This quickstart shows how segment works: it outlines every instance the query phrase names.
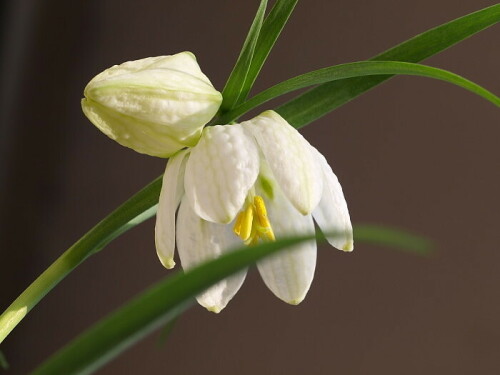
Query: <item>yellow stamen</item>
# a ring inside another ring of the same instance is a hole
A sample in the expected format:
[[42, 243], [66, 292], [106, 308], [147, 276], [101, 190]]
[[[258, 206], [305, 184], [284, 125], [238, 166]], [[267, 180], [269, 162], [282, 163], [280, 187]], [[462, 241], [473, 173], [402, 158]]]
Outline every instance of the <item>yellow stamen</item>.
[[238, 236], [240, 236], [241, 231], [241, 227], [243, 218], [244, 211], [241, 211], [237, 216], [235, 223], [233, 227], [233, 232]]
[[252, 205], [249, 205], [246, 209], [244, 213], [244, 217], [242, 223], [242, 230], [240, 235], [243, 241], [247, 240], [250, 236], [252, 231], [253, 224], [252, 226], [254, 215], [254, 211]]
[[252, 225], [252, 230], [250, 235], [248, 239], [244, 241], [245, 244], [251, 246], [257, 244], [259, 238], [259, 234], [255, 225], [253, 227]]
[[269, 241], [275, 241], [275, 236], [273, 231], [271, 227], [267, 228], [263, 228], [261, 235], [261, 236], [265, 236]]
[[257, 244], [259, 239], [273, 241], [275, 241], [275, 236], [268, 218], [265, 203], [261, 196], [255, 196], [252, 203], [251, 198], [247, 201], [247, 205], [245, 209], [238, 214], [232, 231], [243, 240], [248, 245], [253, 245]]
[[252, 240], [248, 243], [246, 243], [247, 245], [252, 246], [257, 244], [258, 242], [259, 236], [257, 233], [253, 238], [250, 239]]
[[244, 241], [248, 240], [250, 236], [252, 231], [252, 227], [254, 212], [252, 205], [248, 205], [246, 209], [238, 214], [237, 220], [233, 229], [234, 233], [236, 234]]
[[271, 241], [275, 241], [275, 237], [271, 225], [267, 216], [267, 212], [263, 198], [260, 196], [255, 196], [254, 200], [254, 204], [256, 209], [256, 215], [258, 219], [261, 228], [260, 228], [259, 232], [264, 235], [267, 239]]
[[255, 210], [256, 208], [257, 217], [261, 226], [266, 227], [270, 226], [269, 220], [268, 220], [267, 216], [267, 212], [263, 198], [260, 196], [255, 196], [254, 200]]

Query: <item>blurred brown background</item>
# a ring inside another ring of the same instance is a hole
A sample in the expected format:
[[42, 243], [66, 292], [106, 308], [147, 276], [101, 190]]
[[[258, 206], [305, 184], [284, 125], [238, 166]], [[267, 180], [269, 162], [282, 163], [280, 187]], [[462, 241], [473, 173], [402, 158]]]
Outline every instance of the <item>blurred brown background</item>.
[[[239, 294], [219, 316], [196, 306], [183, 315], [165, 345], [158, 345], [158, 334], [152, 335], [100, 370], [99, 374], [400, 374], [494, 374], [500, 366], [500, 185], [499, 110], [488, 102], [451, 85], [422, 78], [400, 76], [303, 129], [305, 136], [327, 156], [343, 185], [354, 223], [379, 223], [403, 228], [426, 235], [439, 243], [437, 255], [429, 260], [402, 252], [359, 244], [349, 256], [328, 247], [320, 248], [316, 277], [307, 299], [297, 307], [288, 306], [273, 297], [253, 269]], [[74, 241], [121, 202], [163, 171], [166, 161], [137, 154], [110, 141], [88, 122], [79, 109], [83, 88], [93, 76], [109, 66], [129, 60], [189, 50], [195, 53], [203, 70], [220, 91], [243, 41], [259, 1], [130, 0], [80, 1], [13, 0], [4, 4], [2, 56], [2, 85], [0, 147], [0, 310], [4, 309], [19, 293]], [[262, 89], [297, 74], [330, 65], [365, 59], [429, 28], [495, 3], [487, 0], [355, 1], [301, 0], [266, 65], [255, 88]], [[25, 374], [81, 331], [149, 285], [167, 275], [155, 255], [152, 219], [112, 243], [106, 250], [88, 260], [50, 293], [1, 346], [11, 365], [10, 374]], [[499, 94], [500, 30], [498, 25], [425, 62], [461, 74]]]

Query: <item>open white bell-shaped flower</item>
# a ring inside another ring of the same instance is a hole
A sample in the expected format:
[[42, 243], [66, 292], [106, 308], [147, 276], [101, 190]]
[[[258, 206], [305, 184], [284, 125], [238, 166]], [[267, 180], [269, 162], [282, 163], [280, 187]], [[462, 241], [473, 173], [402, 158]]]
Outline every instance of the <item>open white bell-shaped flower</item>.
[[82, 109], [91, 122], [109, 137], [117, 142], [138, 152], [154, 156], [168, 157], [185, 147], [195, 145], [201, 133], [203, 126], [210, 121], [217, 111], [222, 101], [222, 95], [214, 88], [209, 80], [202, 72], [191, 52], [183, 52], [168, 56], [151, 57], [116, 65], [95, 76], [88, 84], [84, 91], [85, 97], [82, 101]]
[[[332, 246], [345, 251], [353, 250], [352, 228], [346, 202], [340, 184], [324, 157], [276, 112], [268, 111], [249, 121], [238, 124], [205, 128], [198, 144], [193, 148], [179, 152], [169, 160], [164, 177], [156, 223], [156, 246], [161, 263], [168, 268], [174, 267], [174, 251], [176, 244], [183, 267], [187, 269], [237, 247], [244, 242], [249, 245], [285, 236], [314, 234], [314, 219], [324, 233], [342, 233], [328, 239]], [[258, 269], [265, 283], [276, 296], [291, 304], [298, 304], [304, 299], [313, 279], [316, 261], [316, 241], [309, 241], [258, 262]], [[211, 311], [218, 312], [224, 308], [242, 285], [246, 270], [216, 284], [197, 297], [199, 303]]]

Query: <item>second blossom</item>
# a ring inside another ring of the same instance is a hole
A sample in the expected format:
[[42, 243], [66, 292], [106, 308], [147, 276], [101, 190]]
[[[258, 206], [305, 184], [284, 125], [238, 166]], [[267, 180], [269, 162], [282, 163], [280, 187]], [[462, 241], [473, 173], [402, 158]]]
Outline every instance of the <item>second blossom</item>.
[[[159, 258], [167, 268], [173, 267], [174, 247], [177, 246], [183, 267], [188, 269], [204, 261], [214, 258], [245, 243], [249, 245], [285, 236], [314, 234], [314, 219], [323, 232], [340, 234], [328, 238], [331, 245], [346, 252], [353, 249], [352, 229], [346, 202], [340, 184], [324, 157], [276, 112], [268, 111], [251, 120], [238, 124], [205, 128], [199, 142], [194, 148], [182, 151], [169, 160], [164, 177], [156, 224], [156, 243]], [[274, 294], [288, 303], [297, 304], [304, 298], [313, 279], [316, 261], [316, 241], [309, 241], [292, 249], [263, 260], [257, 266], [264, 281]], [[213, 311], [221, 311], [240, 288], [247, 272], [242, 272], [216, 284], [197, 297], [200, 304]]]

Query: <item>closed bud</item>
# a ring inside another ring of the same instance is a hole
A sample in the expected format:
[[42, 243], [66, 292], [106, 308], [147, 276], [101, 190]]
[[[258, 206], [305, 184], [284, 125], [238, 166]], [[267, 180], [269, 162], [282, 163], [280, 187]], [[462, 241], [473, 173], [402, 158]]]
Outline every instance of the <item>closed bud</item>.
[[122, 145], [133, 149], [138, 152], [154, 156], [169, 157], [184, 147], [195, 145], [205, 124], [217, 113], [223, 96], [214, 88], [209, 80], [201, 71], [193, 54], [189, 52], [183, 52], [175, 55], [154, 57], [128, 62], [114, 66], [97, 75], [89, 82], [84, 91], [85, 97], [82, 101], [82, 109], [91, 122], [109, 137]]

